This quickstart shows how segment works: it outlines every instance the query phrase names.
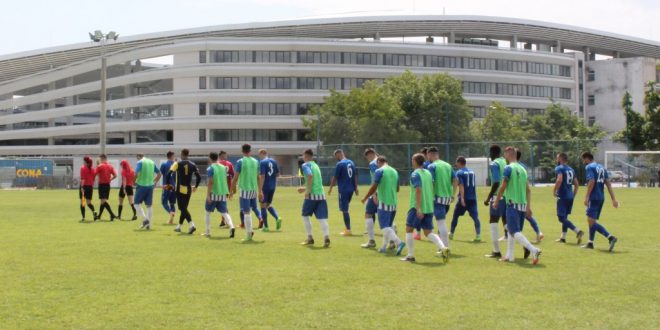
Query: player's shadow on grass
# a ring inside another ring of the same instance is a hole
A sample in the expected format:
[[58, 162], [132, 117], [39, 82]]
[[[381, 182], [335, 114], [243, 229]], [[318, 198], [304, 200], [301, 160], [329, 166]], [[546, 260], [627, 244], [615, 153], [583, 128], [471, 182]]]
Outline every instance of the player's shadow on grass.
[[212, 236], [207, 238], [207, 239], [217, 241], [232, 240], [236, 238], [231, 238], [228, 236]]
[[262, 240], [258, 240], [244, 241], [239, 240], [235, 243], [247, 246], [254, 245], [260, 245], [265, 243], [266, 242]]
[[307, 245], [302, 247], [305, 248], [309, 250], [315, 250], [313, 251], [320, 250], [328, 250], [332, 247], [327, 247], [311, 245]]
[[440, 260], [436, 261], [438, 262], [417, 262], [411, 263], [409, 264], [416, 265], [426, 267], [434, 268], [439, 267], [448, 266]]
[[596, 249], [599, 253], [612, 254], [612, 255], [621, 254], [627, 254], [630, 252], [628, 251], [615, 250], [610, 252], [609, 250], [605, 249]]
[[531, 263], [531, 260], [520, 259], [516, 259], [513, 263], [507, 262], [507, 264], [524, 268], [546, 268], [546, 264], [540, 263], [535, 265]]
[[465, 240], [455, 240], [453, 241], [464, 243], [479, 245], [480, 244], [484, 244], [487, 242], [481, 241]]

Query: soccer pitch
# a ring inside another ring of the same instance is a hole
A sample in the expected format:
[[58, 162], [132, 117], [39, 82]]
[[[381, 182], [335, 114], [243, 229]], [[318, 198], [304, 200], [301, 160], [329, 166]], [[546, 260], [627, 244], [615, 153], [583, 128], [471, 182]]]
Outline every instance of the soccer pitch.
[[[0, 249], [0, 280], [4, 283], [0, 300], [2, 328], [240, 328], [397, 328], [606, 328], [651, 329], [660, 327], [658, 304], [660, 296], [658, 218], [654, 205], [660, 201], [660, 189], [614, 189], [622, 206], [615, 210], [607, 200], [601, 221], [619, 240], [614, 253], [607, 253], [606, 239], [597, 235], [595, 250], [578, 249], [571, 231], [565, 245], [553, 242], [560, 232], [550, 188], [533, 188], [533, 210], [546, 237], [540, 246], [544, 251], [539, 265], [532, 266], [530, 260], [522, 260], [522, 247], [516, 245], [516, 264], [501, 263], [483, 256], [491, 251], [487, 208], [481, 204], [482, 243], [471, 243], [474, 233], [472, 219], [462, 216], [452, 244], [452, 259], [446, 266], [435, 255], [435, 248], [428, 240], [416, 241], [417, 264], [402, 263], [392, 254], [384, 255], [358, 246], [365, 241], [363, 207], [355, 197], [351, 207], [354, 237], [342, 237], [338, 234], [343, 227], [335, 192], [329, 198], [332, 247], [323, 250], [319, 223], [313, 220], [316, 247], [309, 248], [298, 245], [305, 237], [300, 211], [302, 197], [292, 188], [279, 188], [273, 203], [284, 220], [282, 232], [256, 233], [254, 243], [240, 243], [246, 232], [237, 228], [236, 239], [228, 239], [228, 230], [218, 228], [218, 213], [214, 217], [211, 239], [198, 235], [204, 230], [203, 188], [192, 197], [191, 211], [198, 230], [194, 235], [174, 233], [160, 204], [154, 207], [155, 223], [152, 231], [137, 231], [141, 221], [105, 221], [80, 223], [78, 191], [0, 191], [2, 210]], [[401, 188], [397, 222], [401, 238], [408, 204], [408, 187]], [[586, 230], [582, 187], [571, 220]], [[237, 197], [228, 204], [235, 223], [239, 223]], [[117, 191], [112, 190], [111, 205], [116, 211]], [[533, 241], [532, 228], [526, 223], [524, 233]], [[479, 199], [483, 201], [487, 188], [479, 188]], [[129, 207], [123, 215], [132, 215]]]

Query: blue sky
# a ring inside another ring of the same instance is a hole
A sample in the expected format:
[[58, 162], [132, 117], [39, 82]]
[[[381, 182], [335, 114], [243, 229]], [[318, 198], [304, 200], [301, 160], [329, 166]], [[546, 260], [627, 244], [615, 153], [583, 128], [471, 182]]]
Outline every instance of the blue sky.
[[513, 0], [505, 1], [465, 0], [461, 1], [431, 0], [338, 0], [327, 1], [301, 0], [131, 0], [96, 1], [62, 0], [3, 0], [0, 43], [0, 54], [5, 54], [88, 41], [87, 32], [97, 29], [118, 31], [122, 35], [128, 35], [222, 24], [329, 16], [371, 14], [375, 12], [382, 14], [443, 14], [443, 8], [447, 15], [482, 15], [512, 17], [539, 20], [573, 25], [623, 34], [658, 41], [660, 37], [660, 0], [612, 0], [605, 2], [601, 0]]

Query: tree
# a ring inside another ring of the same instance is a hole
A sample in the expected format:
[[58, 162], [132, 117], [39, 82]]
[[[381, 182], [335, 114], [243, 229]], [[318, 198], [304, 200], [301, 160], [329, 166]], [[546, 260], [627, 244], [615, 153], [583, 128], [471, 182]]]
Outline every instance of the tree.
[[488, 108], [485, 118], [481, 122], [477, 121], [473, 122], [471, 129], [472, 134], [477, 140], [493, 142], [504, 141], [527, 141], [527, 134], [522, 122], [522, 118], [518, 115], [513, 115], [512, 111], [498, 102], [493, 102]]
[[630, 93], [626, 92], [622, 100], [622, 107], [624, 110], [626, 121], [626, 128], [614, 135], [614, 141], [622, 143], [626, 143], [630, 150], [660, 150], [660, 94], [656, 91], [655, 82], [651, 81], [646, 84], [647, 88], [644, 97], [645, 112], [641, 114], [633, 110], [633, 106]]
[[421, 137], [421, 142], [437, 142], [449, 140], [449, 142], [466, 141], [470, 140], [469, 124], [473, 117], [472, 112], [462, 94], [462, 83], [457, 79], [446, 74], [425, 75], [421, 79], [410, 71], [406, 71], [400, 76], [387, 79], [384, 84], [387, 93], [396, 98], [399, 107], [406, 113], [405, 123], [407, 127], [418, 132]]

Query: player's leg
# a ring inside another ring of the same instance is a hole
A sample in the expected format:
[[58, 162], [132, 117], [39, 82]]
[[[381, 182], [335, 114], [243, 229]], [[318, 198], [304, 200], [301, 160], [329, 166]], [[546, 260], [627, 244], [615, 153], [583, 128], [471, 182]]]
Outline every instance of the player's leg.
[[339, 192], [338, 197], [339, 209], [342, 214], [345, 228], [339, 235], [346, 236], [352, 236], [351, 229], [349, 207], [352, 196], [352, 193], [348, 194], [349, 193], [343, 193]]
[[324, 236], [324, 247], [327, 248], [330, 246], [329, 230], [328, 215], [328, 211], [327, 200], [319, 200], [314, 211], [315, 216], [319, 222]]
[[141, 206], [142, 203], [146, 201], [146, 197], [147, 189], [144, 187], [139, 186], [136, 188], [136, 192], [135, 196], [134, 201], [137, 205], [137, 209], [139, 213], [141, 218], [143, 219], [142, 228], [147, 227], [145, 226], [149, 224], [149, 219], [147, 215], [144, 211]]
[[474, 201], [468, 201], [466, 202], [467, 210], [474, 223], [475, 231], [476, 236], [475, 237], [473, 241], [476, 242], [480, 242], [481, 240], [480, 234], [481, 230], [480, 222], [478, 214], [478, 208], [476, 200], [472, 200]]
[[[271, 190], [273, 191], [268, 191], [268, 194], [264, 194], [268, 196], [264, 196], [268, 205], [267, 208], [268, 213], [275, 219], [276, 223], [276, 230], [280, 230], [281, 228], [281, 224], [282, 220], [280, 217], [278, 213], [272, 204], [274, 198], [275, 190]], [[264, 213], [266, 212], [261, 212]]]
[[267, 209], [269, 205], [263, 201], [262, 200], [260, 204], [261, 210], [260, 209], [261, 219], [263, 223], [263, 231], [267, 232], [268, 230], [269, 232], [268, 218], [268, 214]]
[[360, 246], [367, 248], [375, 247], [376, 245], [375, 241], [374, 220], [374, 216], [377, 211], [377, 205], [370, 196], [367, 200], [365, 207], [365, 226], [368, 237], [368, 242]]
[[530, 224], [530, 225], [536, 234], [537, 238], [536, 242], [537, 244], [541, 242], [544, 237], [543, 233], [542, 233], [538, 224], [538, 221], [532, 216], [527, 216], [526, 214], [525, 218]]
[[449, 239], [453, 239], [454, 234], [458, 224], [458, 220], [461, 214], [460, 211], [462, 210], [462, 206], [459, 199], [456, 205], [454, 211], [452, 215], [452, 220], [450, 226]]
[[130, 189], [127, 193], [128, 200], [132, 210], [133, 214], [131, 220], [137, 220], [137, 217], [134, 199], [134, 188], [132, 187], [130, 187]]
[[117, 215], [120, 220], [123, 212], [123, 203], [126, 196], [125, 190], [122, 188], [119, 189], [118, 198], [118, 211]]
[[228, 212], [227, 202], [228, 201], [224, 200], [219, 202], [219, 205], [218, 210], [221, 214], [223, 218], [226, 222], [229, 228], [229, 236], [230, 238], [234, 238], [235, 234], [235, 230], [233, 222], [231, 217]]
[[262, 215], [258, 207], [257, 198], [256, 196], [253, 200], [255, 201], [253, 202], [251, 202], [251, 208], [254, 213], [256, 217], [259, 222], [258, 228], [261, 229], [265, 226], [264, 225], [262, 218]]
[[253, 231], [252, 226], [252, 218], [250, 213], [251, 211], [251, 203], [253, 199], [247, 198], [240, 198], [240, 202], [241, 214], [243, 214], [243, 219], [246, 230], [247, 237], [242, 241], [248, 241], [252, 240]]
[[[442, 238], [433, 231], [433, 214], [425, 214], [420, 224], [420, 227], [427, 238], [436, 245], [437, 249], [437, 253], [442, 256], [444, 263], [448, 262], [449, 254], [449, 250], [448, 246], [444, 244]], [[445, 210], [444, 205], [442, 205]]]
[[175, 192], [177, 201], [177, 204], [179, 207], [180, 212], [178, 224], [174, 230], [176, 232], [181, 232], [181, 228], [186, 216], [183, 205], [184, 205], [184, 197], [185, 195], [178, 192]]
[[609, 252], [613, 251], [615, 245], [618, 239], [614, 236], [610, 234], [604, 226], [600, 224], [598, 220], [600, 216], [602, 209], [604, 201], [590, 201], [588, 211], [587, 209], [587, 214], [589, 218], [590, 230], [590, 239], [589, 243], [593, 249], [593, 243], [595, 236], [596, 231], [607, 238], [609, 243]]
[[418, 225], [421, 220], [417, 219], [416, 209], [412, 208], [407, 212], [406, 227], [406, 238], [405, 240], [407, 248], [407, 253], [406, 257], [401, 259], [401, 261], [415, 262], [414, 251], [414, 244], [413, 231]]
[[202, 236], [210, 237], [211, 233], [211, 216], [214, 210], [217, 208], [216, 201], [210, 201], [207, 199], [204, 206], [205, 210], [205, 230]]
[[[532, 254], [534, 264], [538, 263], [538, 259], [540, 254], [540, 250], [532, 245], [526, 237], [522, 234], [521, 230], [518, 226], [524, 218], [525, 215], [524, 212], [518, 210], [512, 206], [508, 206], [507, 209], [507, 228], [510, 236], [513, 236], [514, 239]], [[509, 249], [507, 252], [507, 256], [509, 256], [511, 261], [513, 257], [513, 249]], [[510, 242], [508, 247], [512, 247]]]
[[499, 258], [498, 259], [502, 257], [499, 246], [499, 237], [498, 224], [500, 216], [499, 203], [497, 208], [492, 207], [494, 202], [492, 200], [489, 207], [490, 215], [490, 219], [489, 221], [491, 237], [492, 247], [492, 252], [485, 257], [495, 258]]
[[309, 219], [314, 212], [316, 207], [315, 201], [308, 199], [304, 199], [302, 207], [301, 214], [306, 234], [307, 234], [307, 239], [300, 244], [303, 245], [313, 245], [314, 243], [311, 220]]
[[79, 193], [80, 206], [81, 218], [81, 222], [85, 221], [85, 210], [86, 212], [85, 204], [86, 200], [84, 197], [83, 187], [81, 186], [78, 191]]
[[95, 210], [95, 208], [92, 202], [93, 196], [93, 187], [91, 186], [83, 186], [83, 194], [85, 198], [87, 205], [88, 208], [92, 211], [93, 215], [93, 219], [96, 220], [98, 219], [98, 215]]
[[449, 247], [449, 234], [446, 223], [446, 216], [447, 210], [446, 205], [435, 202], [434, 205], [434, 213], [436, 220], [438, 228], [437, 233], [441, 240], [444, 246]]
[[196, 230], [196, 226], [194, 222], [193, 221], [192, 216], [189, 210], [189, 205], [192, 195], [190, 188], [185, 196], [185, 200], [184, 203], [185, 207], [186, 219], [189, 225], [188, 235], [189, 234], [193, 234]]

